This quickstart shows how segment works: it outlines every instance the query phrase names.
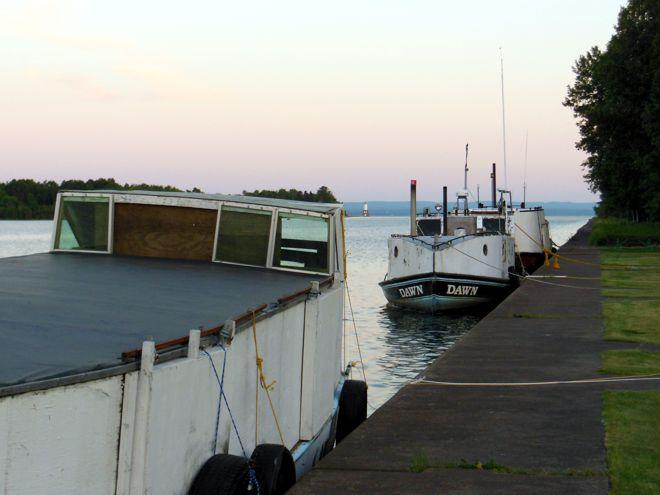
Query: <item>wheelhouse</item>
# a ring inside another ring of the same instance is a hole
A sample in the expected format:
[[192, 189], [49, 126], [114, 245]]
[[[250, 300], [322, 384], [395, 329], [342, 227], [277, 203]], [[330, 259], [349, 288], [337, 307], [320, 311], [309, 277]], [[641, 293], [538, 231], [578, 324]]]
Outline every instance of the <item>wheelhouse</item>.
[[336, 235], [341, 226], [340, 205], [291, 201], [235, 195], [217, 195], [194, 193], [170, 193], [143, 191], [65, 191], [58, 194], [51, 251], [180, 259], [240, 265], [307, 273], [330, 274], [340, 269]]

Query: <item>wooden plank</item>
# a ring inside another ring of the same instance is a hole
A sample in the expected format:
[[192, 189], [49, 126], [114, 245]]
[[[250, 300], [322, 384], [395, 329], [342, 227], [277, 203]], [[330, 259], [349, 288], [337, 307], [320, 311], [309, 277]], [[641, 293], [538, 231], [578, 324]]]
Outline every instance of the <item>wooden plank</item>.
[[121, 255], [181, 259], [211, 261], [214, 241], [217, 211], [205, 209], [152, 205], [116, 203], [115, 208], [114, 241], [114, 254]]

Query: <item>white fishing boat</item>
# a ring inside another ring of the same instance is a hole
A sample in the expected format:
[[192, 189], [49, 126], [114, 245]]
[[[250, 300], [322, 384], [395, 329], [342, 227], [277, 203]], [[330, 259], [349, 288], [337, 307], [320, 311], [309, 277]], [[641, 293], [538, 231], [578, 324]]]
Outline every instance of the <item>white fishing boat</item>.
[[[545, 209], [541, 206], [527, 207], [524, 201], [518, 205], [514, 205], [510, 191], [503, 189], [497, 189], [496, 164], [492, 163], [491, 184], [492, 201], [490, 207], [477, 200], [477, 206], [470, 207], [468, 199], [471, 195], [467, 187], [467, 161], [465, 171], [465, 185], [463, 190], [457, 194], [457, 199], [454, 208], [448, 213], [453, 222], [471, 222], [467, 217], [474, 217], [476, 221], [475, 228], [477, 232], [489, 232], [510, 233], [515, 240], [516, 265], [516, 273], [521, 275], [532, 273], [544, 263], [555, 250], [549, 232], [549, 222], [545, 216]], [[434, 235], [442, 232], [442, 216], [438, 213], [425, 210], [417, 219], [418, 229], [426, 235]]]
[[411, 235], [392, 235], [388, 242], [389, 255], [387, 276], [380, 284], [386, 298], [391, 305], [434, 313], [442, 311], [462, 309], [496, 301], [506, 296], [516, 284], [516, 279], [512, 275], [515, 265], [514, 240], [507, 232], [476, 231], [476, 217], [461, 217], [447, 214], [446, 186], [444, 190], [443, 215], [428, 217], [430, 227], [441, 221], [441, 231], [428, 235], [418, 232], [418, 219], [416, 213], [416, 181], [411, 181]]
[[344, 243], [340, 205], [276, 200], [254, 197], [136, 191], [61, 192], [57, 200], [51, 252], [0, 260], [0, 420], [0, 492], [7, 494], [174, 494], [281, 493], [366, 417], [366, 383], [349, 379], [342, 363], [342, 321], [344, 298]]

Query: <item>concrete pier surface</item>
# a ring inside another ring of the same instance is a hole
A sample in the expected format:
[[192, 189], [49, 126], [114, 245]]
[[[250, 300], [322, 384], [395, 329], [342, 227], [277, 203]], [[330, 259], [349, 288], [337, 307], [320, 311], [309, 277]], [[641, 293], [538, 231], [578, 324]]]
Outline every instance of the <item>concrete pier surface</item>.
[[[335, 494], [358, 493], [400, 494], [473, 493], [505, 494], [607, 494], [609, 487], [607, 471], [601, 396], [604, 390], [626, 390], [660, 389], [660, 382], [573, 383], [520, 385], [520, 383], [567, 381], [604, 377], [599, 373], [601, 350], [636, 346], [603, 341], [602, 301], [598, 249], [587, 246], [590, 227], [588, 223], [560, 250], [563, 255], [586, 263], [562, 261], [560, 270], [542, 267], [534, 275], [547, 277], [528, 280], [464, 336], [457, 344], [428, 367], [422, 375], [425, 380], [462, 383], [470, 385], [408, 384], [326, 457], [289, 492], [293, 494]], [[470, 468], [490, 461], [498, 465], [498, 470]], [[425, 467], [421, 472], [412, 472], [415, 465]], [[484, 385], [506, 383], [519, 385]]]

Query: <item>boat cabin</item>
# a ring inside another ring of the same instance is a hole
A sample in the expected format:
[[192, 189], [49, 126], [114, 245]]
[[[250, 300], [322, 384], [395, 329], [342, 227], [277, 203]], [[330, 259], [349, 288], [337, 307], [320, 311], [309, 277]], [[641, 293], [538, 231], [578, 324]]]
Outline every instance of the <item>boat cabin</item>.
[[336, 221], [339, 205], [298, 202], [255, 197], [185, 193], [154, 193], [147, 191], [98, 191], [88, 192], [66, 191], [58, 196], [52, 246], [53, 252], [78, 252], [225, 263], [281, 270], [330, 274], [337, 268], [337, 256], [332, 256], [334, 244], [332, 222]]

